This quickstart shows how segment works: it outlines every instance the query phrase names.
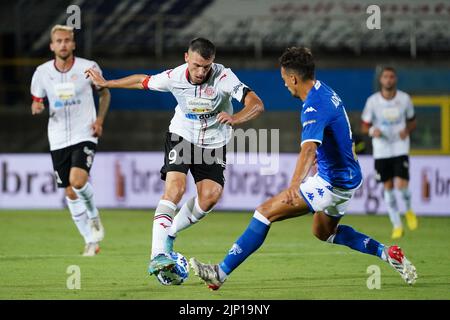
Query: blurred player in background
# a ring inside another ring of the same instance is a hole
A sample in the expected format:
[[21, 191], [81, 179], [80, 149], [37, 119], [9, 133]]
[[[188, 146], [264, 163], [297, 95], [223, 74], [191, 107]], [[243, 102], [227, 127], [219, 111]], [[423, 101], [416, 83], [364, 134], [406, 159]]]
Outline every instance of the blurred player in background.
[[[220, 199], [224, 184], [224, 172], [226, 164], [226, 145], [232, 137], [232, 126], [246, 122], [255, 118], [263, 112], [264, 108], [262, 101], [249, 87], [242, 83], [230, 69], [214, 62], [216, 49], [212, 42], [203, 38], [196, 38], [190, 42], [188, 50], [185, 54], [185, 64], [152, 76], [138, 74], [120, 79], [107, 81], [94, 69], [87, 70], [87, 74], [99, 87], [112, 88], [140, 89], [171, 92], [177, 101], [174, 115], [165, 138], [165, 158], [160, 177], [165, 181], [164, 193], [157, 206], [153, 223], [151, 261], [148, 270], [149, 274], [157, 274], [160, 270], [172, 268], [176, 263], [166, 255], [173, 250], [173, 242], [178, 232], [196, 223], [207, 215]], [[197, 196], [186, 201], [175, 216], [175, 211], [186, 189], [186, 179], [189, 169], [194, 179], [197, 189]], [[240, 112], [233, 114], [232, 97], [245, 106]]]
[[[362, 173], [354, 149], [350, 124], [343, 103], [337, 94], [323, 82], [315, 79], [315, 66], [310, 49], [293, 47], [286, 50], [280, 58], [281, 74], [287, 88], [293, 96], [304, 101], [301, 111], [302, 130], [301, 149], [290, 186], [258, 207], [247, 229], [233, 245], [224, 259], [219, 265], [204, 264], [194, 258], [189, 260], [195, 273], [213, 290], [217, 290], [227, 278], [242, 262], [262, 245], [272, 223], [278, 221], [304, 215], [310, 212], [314, 213], [312, 229], [315, 236], [319, 239], [330, 243], [344, 245], [360, 252], [376, 256], [387, 262], [397, 271], [408, 284], [413, 284], [417, 276], [415, 268], [406, 258], [399, 246], [386, 246], [347, 225], [339, 224], [354, 193], [362, 185]], [[312, 177], [305, 178], [317, 158], [318, 173]], [[276, 262], [277, 266], [283, 267], [282, 259]]]
[[49, 105], [48, 135], [52, 160], [58, 187], [64, 188], [68, 207], [75, 223], [85, 242], [84, 256], [93, 256], [99, 252], [99, 242], [104, 238], [104, 231], [99, 214], [94, 202], [94, 193], [92, 185], [88, 182], [89, 172], [92, 166], [98, 140], [103, 130], [102, 126], [110, 103], [110, 94], [108, 89], [97, 88], [99, 95], [99, 111], [97, 116], [93, 94], [93, 84], [91, 80], [85, 78], [84, 71], [89, 68], [94, 68], [101, 72], [96, 62], [73, 56], [75, 45], [73, 28], [61, 25], [57, 25], [52, 28], [50, 48], [55, 55], [55, 59], [38, 66], [33, 76], [31, 85], [32, 103], [31, 109], [33, 115], [42, 113], [45, 108], [43, 99], [47, 97]]
[[406, 209], [405, 217], [410, 230], [415, 230], [418, 226], [418, 220], [411, 207], [411, 193], [408, 188], [409, 176], [409, 164], [410, 134], [416, 127], [415, 112], [410, 96], [406, 93], [397, 89], [397, 78], [395, 69], [391, 67], [384, 67], [381, 72], [379, 77], [380, 91], [375, 93], [368, 98], [362, 114], [362, 133], [372, 137], [373, 153], [377, 180], [384, 184], [384, 198], [390, 219], [393, 226], [392, 239], [397, 239], [403, 236], [404, 231], [394, 191], [394, 186], [400, 193], [405, 203]]

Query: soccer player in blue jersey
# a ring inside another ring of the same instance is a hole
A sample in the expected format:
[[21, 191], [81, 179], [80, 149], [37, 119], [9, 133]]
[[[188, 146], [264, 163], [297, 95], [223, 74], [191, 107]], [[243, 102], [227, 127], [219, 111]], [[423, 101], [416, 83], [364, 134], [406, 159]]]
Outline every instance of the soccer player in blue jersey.
[[[315, 79], [315, 66], [312, 54], [308, 48], [300, 47], [292, 47], [287, 49], [280, 58], [281, 74], [287, 88], [293, 96], [301, 99], [304, 103], [301, 110], [302, 135], [301, 150], [291, 182], [288, 188], [265, 202], [257, 208], [247, 228], [233, 245], [221, 263], [217, 264], [205, 264], [194, 258], [189, 259], [196, 275], [204, 281], [210, 289], [217, 290], [241, 263], [261, 246], [273, 222], [304, 215], [310, 212], [314, 213], [312, 231], [318, 239], [334, 244], [344, 245], [360, 252], [377, 256], [391, 265], [408, 284], [413, 284], [417, 277], [416, 269], [404, 255], [402, 249], [397, 246], [385, 246], [374, 239], [355, 230], [347, 225], [340, 224], [340, 220], [344, 214], [351, 198], [362, 183], [362, 173], [353, 146], [351, 127], [342, 101], [338, 95], [324, 83]], [[315, 161], [317, 161], [318, 171], [313, 177], [306, 178]]]

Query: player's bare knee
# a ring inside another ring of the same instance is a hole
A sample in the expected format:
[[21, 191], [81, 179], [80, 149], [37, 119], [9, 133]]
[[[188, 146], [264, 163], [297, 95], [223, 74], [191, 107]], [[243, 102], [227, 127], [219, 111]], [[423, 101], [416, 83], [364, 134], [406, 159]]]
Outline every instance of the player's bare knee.
[[174, 203], [178, 203], [181, 199], [183, 196], [185, 192], [185, 184], [182, 182], [173, 182], [168, 186], [166, 188], [163, 197], [164, 200], [168, 200]]
[[222, 188], [218, 187], [216, 188], [206, 189], [202, 189], [198, 196], [199, 206], [200, 204], [201, 209], [205, 211], [209, 211], [211, 209], [216, 205], [220, 198], [222, 193]]
[[72, 186], [70, 186], [65, 189], [65, 193], [66, 197], [70, 199], [71, 200], [76, 200], [77, 198], [77, 196], [75, 192], [73, 191]]
[[81, 178], [71, 178], [70, 180], [70, 184], [73, 188], [77, 189], [81, 189], [86, 185], [87, 181], [85, 179]]

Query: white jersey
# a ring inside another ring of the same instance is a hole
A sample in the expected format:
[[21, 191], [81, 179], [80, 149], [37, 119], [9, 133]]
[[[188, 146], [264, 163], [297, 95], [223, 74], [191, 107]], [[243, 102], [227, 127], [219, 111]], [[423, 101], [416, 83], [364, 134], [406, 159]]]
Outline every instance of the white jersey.
[[382, 133], [381, 137], [372, 137], [373, 151], [373, 157], [376, 159], [390, 158], [409, 154], [410, 142], [409, 136], [403, 141], [398, 133], [406, 127], [407, 120], [413, 119], [415, 115], [413, 105], [410, 96], [403, 91], [397, 90], [395, 97], [389, 100], [385, 99], [379, 91], [368, 98], [362, 114], [362, 121], [380, 129]]
[[147, 77], [143, 84], [144, 88], [152, 90], [171, 92], [174, 96], [178, 104], [175, 109], [175, 113], [171, 121], [169, 128], [169, 132], [174, 133], [182, 137], [191, 143], [203, 148], [218, 148], [226, 145], [231, 138], [232, 134], [232, 130], [231, 126], [217, 122], [217, 115], [223, 111], [229, 114], [233, 114], [233, 106], [231, 102], [231, 97], [241, 102], [248, 87], [242, 83], [232, 71], [222, 65], [214, 63], [212, 66], [209, 77], [203, 84], [192, 84], [189, 80], [188, 65], [184, 64], [174, 69], [168, 70], [158, 74]]
[[96, 62], [77, 57], [74, 57], [74, 63], [71, 69], [65, 72], [61, 72], [56, 69], [55, 60], [49, 61], [37, 67], [32, 79], [31, 88], [31, 93], [35, 101], [42, 101], [44, 97], [48, 97], [49, 105], [48, 135], [50, 146], [50, 150], [57, 150], [86, 141], [97, 143], [98, 139], [93, 136], [92, 125], [96, 119], [96, 112], [93, 94], [93, 84], [90, 78], [86, 79], [84, 71], [94, 66], [101, 74], [101, 70]]

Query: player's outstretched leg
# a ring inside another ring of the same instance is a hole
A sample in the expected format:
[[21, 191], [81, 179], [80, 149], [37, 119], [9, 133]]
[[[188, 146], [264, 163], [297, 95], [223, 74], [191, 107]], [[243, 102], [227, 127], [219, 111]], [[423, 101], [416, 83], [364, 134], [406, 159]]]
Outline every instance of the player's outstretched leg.
[[262, 245], [268, 233], [272, 222], [279, 221], [303, 215], [309, 213], [309, 208], [306, 203], [300, 196], [288, 202], [289, 190], [284, 190], [275, 196], [269, 199], [257, 208], [247, 228], [232, 246], [221, 263], [214, 265], [202, 263], [194, 258], [190, 259], [190, 263], [196, 275], [200, 277], [207, 285], [210, 289], [215, 290], [219, 289], [231, 273], [253, 253]]
[[[387, 247], [374, 239], [353, 229], [352, 227], [345, 225], [340, 225], [336, 226], [339, 220], [328, 216], [321, 212], [316, 212], [314, 218], [314, 222], [313, 226], [315, 235], [320, 239], [330, 243], [344, 245], [354, 250], [364, 253], [376, 256], [389, 263], [402, 277], [407, 284], [413, 284], [417, 278], [416, 268], [411, 263], [404, 255], [403, 251], [397, 246], [393, 246]], [[328, 236], [329, 232], [326, 230], [331, 230], [335, 228], [336, 232]]]
[[228, 275], [235, 269], [249, 256], [260, 247], [263, 243], [269, 230], [271, 222], [256, 210], [247, 228], [237, 241], [233, 245], [226, 256], [222, 263], [215, 265], [204, 264], [193, 258], [190, 259], [190, 263], [196, 275], [201, 278], [210, 289], [217, 290], [225, 281]]

